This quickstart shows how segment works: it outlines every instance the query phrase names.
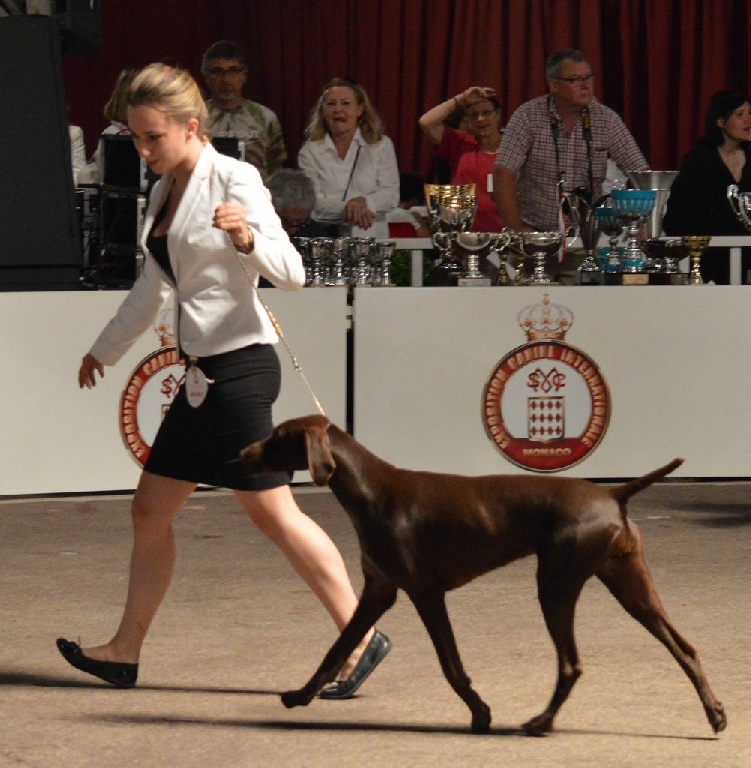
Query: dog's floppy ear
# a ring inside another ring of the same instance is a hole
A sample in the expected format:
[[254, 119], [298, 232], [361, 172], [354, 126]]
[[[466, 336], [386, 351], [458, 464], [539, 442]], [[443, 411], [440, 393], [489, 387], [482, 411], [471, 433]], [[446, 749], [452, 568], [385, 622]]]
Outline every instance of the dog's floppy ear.
[[326, 485], [334, 470], [336, 465], [331, 453], [329, 439], [326, 427], [322, 426], [309, 426], [305, 431], [308, 466], [312, 477], [316, 485], [321, 486]]

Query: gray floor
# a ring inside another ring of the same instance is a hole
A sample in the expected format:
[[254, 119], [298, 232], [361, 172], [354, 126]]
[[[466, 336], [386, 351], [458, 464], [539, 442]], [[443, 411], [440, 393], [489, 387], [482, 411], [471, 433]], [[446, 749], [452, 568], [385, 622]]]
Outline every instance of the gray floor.
[[[59, 634], [88, 643], [103, 641], [114, 628], [124, 600], [130, 532], [126, 497], [0, 500], [0, 619], [0, 767], [201, 766], [408, 766], [623, 767], [738, 768], [751, 766], [751, 666], [749, 662], [751, 558], [751, 484], [686, 484], [670, 482], [651, 488], [631, 501], [631, 515], [643, 529], [647, 554], [661, 597], [679, 630], [698, 647], [706, 671], [730, 718], [727, 731], [715, 738], [692, 687], [668, 653], [623, 611], [596, 580], [588, 583], [579, 605], [576, 632], [586, 671], [558, 718], [556, 732], [543, 740], [521, 736], [519, 724], [542, 709], [552, 690], [556, 662], [535, 599], [534, 560], [513, 564], [451, 594], [449, 605], [464, 663], [477, 689], [493, 710], [492, 734], [478, 737], [469, 732], [469, 713], [444, 680], [425, 631], [404, 595], [378, 625], [393, 640], [394, 650], [353, 701], [315, 701], [307, 708], [284, 710], [277, 694], [305, 682], [336, 635], [332, 624], [283, 559], [239, 513], [230, 494], [214, 491], [195, 494], [177, 521], [178, 564], [173, 584], [145, 645], [137, 690], [115, 690], [70, 668], [57, 654], [53, 641]], [[327, 490], [298, 489], [299, 504], [328, 530], [343, 552], [359, 589], [358, 551], [351, 525]]]

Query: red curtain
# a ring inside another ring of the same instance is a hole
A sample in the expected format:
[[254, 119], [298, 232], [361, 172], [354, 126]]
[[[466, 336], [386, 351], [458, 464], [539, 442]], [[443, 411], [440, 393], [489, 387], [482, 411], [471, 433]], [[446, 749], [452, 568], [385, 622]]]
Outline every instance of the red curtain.
[[362, 82], [380, 113], [395, 144], [401, 169], [426, 173], [434, 151], [421, 137], [416, 119], [430, 107], [474, 84], [494, 86], [498, 91], [504, 122], [521, 102], [547, 91], [543, 65], [550, 52], [565, 47], [581, 48], [595, 69], [597, 97], [621, 114], [653, 168], [673, 169], [702, 132], [703, 110], [712, 92], [725, 87], [749, 88], [751, 15], [747, 0], [399, 0], [195, 0], [188, 4], [179, 0], [103, 0], [103, 46], [94, 57], [64, 56], [64, 70], [71, 121], [83, 126], [90, 153], [105, 122], [101, 112], [120, 69], [162, 60], [186, 66], [200, 80], [200, 55], [215, 40], [226, 37], [243, 45], [251, 64], [245, 95], [271, 107], [280, 117], [290, 157], [289, 164], [294, 166], [304, 129], [323, 83], [337, 74]]

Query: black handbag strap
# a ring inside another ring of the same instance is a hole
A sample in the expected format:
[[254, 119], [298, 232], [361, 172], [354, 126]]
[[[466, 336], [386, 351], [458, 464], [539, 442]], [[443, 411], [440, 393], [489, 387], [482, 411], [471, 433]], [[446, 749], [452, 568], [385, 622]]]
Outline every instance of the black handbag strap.
[[352, 165], [347, 184], [341, 201], [346, 201], [346, 197], [353, 177], [354, 172], [359, 156], [362, 146], [361, 144], [358, 144], [356, 155]]

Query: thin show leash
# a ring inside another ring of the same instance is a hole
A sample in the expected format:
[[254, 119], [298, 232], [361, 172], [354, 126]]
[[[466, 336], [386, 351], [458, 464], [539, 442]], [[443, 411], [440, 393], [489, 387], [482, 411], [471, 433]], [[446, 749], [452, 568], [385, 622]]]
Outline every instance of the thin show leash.
[[289, 355], [295, 370], [301, 377], [309, 391], [314, 402], [319, 412], [322, 416], [326, 415], [320, 402], [291, 349], [285, 337], [280, 325], [268, 306], [261, 296], [244, 260], [242, 258], [231, 239], [229, 233], [225, 231], [225, 235], [246, 275], [254, 291], [257, 298], [267, 314], [277, 334], [283, 343]]

